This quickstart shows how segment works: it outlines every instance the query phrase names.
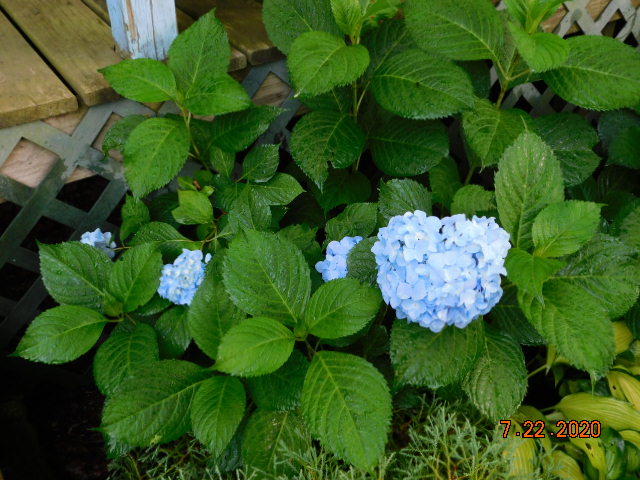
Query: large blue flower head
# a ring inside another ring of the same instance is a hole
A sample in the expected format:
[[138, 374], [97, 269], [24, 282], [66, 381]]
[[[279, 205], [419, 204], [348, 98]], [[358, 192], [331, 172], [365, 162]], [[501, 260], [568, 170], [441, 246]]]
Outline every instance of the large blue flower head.
[[112, 241], [112, 236], [111, 232], [102, 232], [100, 228], [98, 228], [92, 232], [87, 232], [83, 233], [79, 241], [84, 244], [90, 245], [103, 251], [112, 259], [115, 255], [116, 242]]
[[415, 211], [391, 218], [387, 227], [381, 228], [378, 233], [378, 238], [371, 251], [375, 254], [378, 271], [377, 279], [385, 302], [395, 309], [398, 318], [417, 323], [437, 333], [448, 324], [463, 328], [476, 318], [489, 312], [502, 296], [501, 275], [506, 275], [504, 261], [510, 247], [509, 234], [497, 225], [494, 218], [474, 217], [469, 221], [463, 214], [442, 218], [427, 216], [425, 212]]
[[348, 255], [352, 248], [362, 240], [361, 236], [352, 237], [346, 236], [339, 241], [332, 241], [328, 244], [327, 249], [326, 259], [316, 263], [315, 267], [318, 272], [322, 274], [322, 278], [326, 282], [336, 279], [346, 277], [347, 273], [347, 261]]
[[211, 260], [211, 255], [207, 254], [203, 259], [203, 253], [199, 250], [192, 251], [184, 248], [183, 251], [175, 260], [172, 264], [168, 264], [163, 266], [158, 293], [160, 296], [169, 300], [178, 305], [190, 305], [197, 290], [204, 279], [206, 264]]

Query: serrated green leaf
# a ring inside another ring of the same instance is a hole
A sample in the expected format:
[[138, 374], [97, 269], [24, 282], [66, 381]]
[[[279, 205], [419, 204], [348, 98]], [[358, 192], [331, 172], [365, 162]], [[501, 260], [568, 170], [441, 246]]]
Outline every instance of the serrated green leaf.
[[390, 56], [378, 67], [372, 79], [371, 88], [377, 102], [385, 109], [400, 116], [415, 119], [437, 119], [457, 113], [472, 107], [474, 103], [473, 86], [466, 72], [452, 62], [417, 49], [408, 49]]
[[325, 213], [338, 206], [345, 204], [364, 202], [368, 200], [371, 194], [371, 185], [369, 180], [365, 175], [358, 171], [352, 172], [343, 169], [341, 170], [331, 170], [327, 179], [324, 183], [321, 191], [313, 184], [311, 188], [314, 196]]
[[488, 98], [491, 92], [492, 81], [490, 68], [486, 61], [480, 60], [475, 61], [462, 61], [456, 62], [467, 72], [471, 79], [473, 86], [475, 95], [479, 98], [484, 99]]
[[269, 106], [259, 106], [242, 111], [219, 116], [212, 122], [207, 125], [208, 132], [211, 143], [228, 152], [238, 152], [243, 150], [253, 143], [260, 135], [266, 131], [271, 123], [283, 110], [277, 107]]
[[386, 182], [381, 182], [380, 187], [378, 206], [380, 214], [385, 225], [391, 217], [419, 210], [431, 215], [431, 195], [426, 187], [413, 180], [407, 179], [393, 179]]
[[540, 23], [554, 14], [563, 0], [504, 0], [510, 16], [519, 22], [522, 27], [535, 30]]
[[232, 176], [235, 165], [235, 154], [223, 150], [213, 145], [209, 150], [208, 163], [225, 178], [229, 178]]
[[328, 110], [342, 112], [340, 113], [348, 114], [353, 106], [353, 88], [349, 85], [336, 87], [325, 93], [318, 95], [302, 94], [298, 97], [301, 102], [313, 111], [324, 111]]
[[315, 95], [325, 93], [337, 86], [346, 85], [355, 81], [363, 74], [369, 63], [369, 54], [365, 46], [359, 45], [347, 46], [342, 38], [325, 32], [311, 31], [302, 34], [296, 38], [291, 47], [288, 57], [288, 65], [292, 76], [292, 80], [297, 92]]
[[291, 152], [296, 162], [309, 178], [321, 188], [329, 173], [328, 166], [329, 161], [335, 168], [346, 168], [358, 160], [364, 148], [366, 139], [363, 131], [349, 114], [336, 111], [317, 111], [305, 115], [296, 125], [292, 133], [291, 142]]
[[486, 332], [486, 348], [484, 352], [479, 358], [473, 370], [465, 380], [463, 387], [476, 407], [484, 414], [494, 421], [508, 417], [513, 414], [524, 398], [527, 388], [527, 372], [522, 351], [519, 344], [507, 334], [488, 328]]
[[282, 366], [290, 356], [295, 342], [295, 338], [292, 332], [278, 321], [264, 317], [254, 317], [245, 320], [229, 329], [220, 341], [215, 369], [237, 376], [249, 377], [263, 375], [273, 372]]
[[375, 237], [364, 239], [351, 249], [348, 255], [347, 262], [347, 276], [356, 279], [365, 284], [375, 284], [377, 276], [377, 265], [374, 254], [370, 251], [373, 245], [378, 239]]
[[361, 28], [365, 8], [368, 1], [362, 2], [359, 0], [330, 0], [331, 8], [334, 18], [343, 33], [352, 37], [358, 36]]
[[109, 289], [113, 296], [122, 303], [125, 312], [130, 312], [147, 303], [155, 293], [159, 285], [162, 262], [162, 257], [155, 244], [145, 244], [129, 249], [114, 265], [109, 280]]
[[505, 262], [505, 266], [507, 270], [508, 278], [520, 289], [531, 295], [542, 297], [542, 287], [544, 282], [566, 265], [563, 261], [539, 257], [518, 248], [512, 248], [509, 252]]
[[433, 201], [442, 205], [447, 208], [449, 208], [455, 194], [462, 186], [460, 179], [457, 163], [449, 156], [446, 156], [436, 165], [429, 171], [429, 183], [433, 196]]
[[126, 142], [131, 132], [141, 123], [148, 118], [143, 115], [131, 115], [121, 119], [110, 128], [105, 135], [102, 144], [102, 150], [107, 157], [111, 150], [123, 151]]
[[191, 112], [198, 115], [221, 115], [246, 109], [253, 105], [252, 101], [244, 87], [233, 78], [226, 73], [216, 77], [210, 78], [203, 77], [191, 86], [188, 95], [184, 100], [184, 106]]
[[623, 218], [620, 228], [620, 238], [623, 242], [632, 247], [640, 250], [640, 206], [634, 209]]
[[621, 132], [611, 143], [609, 147], [609, 152], [608, 163], [636, 169], [640, 169], [640, 126], [632, 125]]
[[271, 179], [264, 183], [253, 185], [251, 188], [257, 198], [262, 202], [268, 205], [286, 205], [293, 201], [297, 196], [304, 192], [304, 191], [296, 179], [290, 175], [283, 173], [276, 173]]
[[618, 110], [604, 113], [600, 117], [598, 123], [598, 134], [602, 142], [604, 147], [608, 150], [615, 139], [628, 128], [633, 127], [640, 127], [640, 116], [630, 110]]
[[71, 305], [62, 305], [45, 311], [33, 320], [17, 347], [15, 354], [29, 360], [52, 364], [64, 363], [74, 360], [91, 349], [98, 339], [108, 320], [99, 313], [86, 307]]
[[527, 130], [527, 126], [530, 119], [526, 112], [518, 109], [505, 110], [497, 107], [492, 103], [486, 100], [477, 100], [473, 110], [463, 113], [463, 129], [466, 142], [480, 161], [482, 167], [494, 165], [498, 163], [504, 152], [521, 134]]
[[179, 206], [173, 210], [173, 216], [178, 223], [186, 225], [210, 224], [213, 220], [213, 207], [209, 198], [204, 192], [192, 190], [178, 190]]
[[455, 60], [469, 60], [496, 59], [503, 42], [503, 27], [499, 14], [491, 3], [485, 0], [470, 0], [463, 2], [452, 0], [434, 0], [427, 2], [419, 0], [408, 0], [404, 5], [407, 27], [412, 36], [419, 47], [448, 57]]
[[246, 185], [238, 196], [233, 201], [229, 208], [228, 224], [231, 232], [235, 233], [240, 230], [248, 229], [259, 230], [267, 230], [271, 226], [272, 216], [269, 206], [264, 200], [260, 198], [255, 190], [250, 185]]
[[340, 240], [345, 236], [356, 236], [367, 237], [372, 233], [376, 226], [377, 222], [377, 205], [373, 203], [356, 203], [347, 206], [343, 212], [328, 221], [325, 228], [327, 242], [334, 240]]
[[520, 54], [527, 63], [533, 72], [545, 72], [563, 65], [566, 61], [569, 55], [569, 44], [561, 37], [552, 33], [543, 32], [539, 32], [528, 34], [522, 27], [510, 22], [509, 27], [513, 39]]
[[239, 379], [227, 376], [215, 376], [204, 381], [198, 389], [193, 399], [190, 411], [191, 422], [196, 439], [205, 445], [212, 455], [217, 456], [221, 454], [230, 442], [244, 415], [246, 402], [245, 390]]
[[208, 371], [192, 363], [178, 360], [161, 360], [147, 365], [135, 371], [134, 375], [124, 380], [114, 395], [106, 399], [102, 420], [102, 429], [104, 433], [116, 440], [132, 446], [147, 446], [160, 443], [166, 443], [179, 438], [191, 428], [189, 410], [198, 387], [212, 374]]
[[133, 374], [137, 369], [159, 360], [159, 350], [155, 330], [150, 326], [142, 322], [126, 328], [118, 328], [114, 330], [106, 341], [100, 346], [96, 352], [93, 365], [93, 373], [96, 384], [102, 393], [107, 396], [111, 396], [122, 382]]
[[315, 264], [321, 255], [321, 248], [316, 240], [317, 228], [312, 228], [305, 225], [295, 224], [297, 225], [290, 225], [276, 232], [277, 236], [293, 244], [302, 252], [306, 259], [311, 264]]
[[525, 316], [518, 303], [517, 296], [517, 290], [515, 285], [505, 285], [503, 288], [503, 295], [498, 304], [491, 310], [490, 315], [493, 321], [492, 325], [508, 334], [521, 344], [526, 345], [545, 345], [545, 340]]
[[104, 76], [114, 90], [124, 97], [140, 102], [163, 102], [177, 97], [176, 81], [172, 72], [165, 64], [157, 60], [145, 58], [127, 59], [99, 70]]
[[451, 212], [453, 215], [462, 213], [470, 217], [480, 212], [486, 212], [495, 209], [495, 196], [494, 192], [485, 190], [481, 185], [466, 185], [458, 190], [454, 195], [451, 206]]
[[201, 242], [196, 242], [189, 239], [181, 234], [172, 226], [166, 223], [158, 222], [152, 222], [142, 226], [130, 242], [131, 246], [140, 245], [150, 243], [156, 245], [164, 257], [175, 257], [182, 253], [183, 249], [195, 250], [201, 248]]
[[564, 188], [560, 166], [551, 149], [537, 135], [526, 132], [519, 136], [517, 140], [507, 149], [499, 163], [499, 168], [495, 178], [495, 190], [497, 207], [502, 225], [510, 234], [513, 245], [525, 250], [532, 246], [531, 231], [533, 222], [538, 213], [548, 204], [562, 201], [564, 197]]
[[633, 107], [640, 102], [640, 54], [633, 48], [613, 38], [602, 36], [583, 35], [571, 38], [566, 41], [570, 49], [568, 58], [565, 64], [544, 74], [544, 80], [557, 94], [570, 103], [593, 110], [613, 110], [618, 108]]
[[177, 358], [184, 354], [192, 339], [188, 325], [188, 309], [181, 306], [175, 306], [162, 314], [155, 324], [155, 329], [157, 334], [161, 357], [164, 358]]
[[254, 148], [246, 155], [243, 164], [243, 172], [242, 177], [250, 181], [260, 183], [267, 182], [275, 173], [279, 163], [279, 145], [261, 145]]
[[302, 413], [312, 434], [318, 438], [323, 446], [341, 458], [351, 463], [358, 468], [368, 470], [377, 464], [384, 450], [391, 417], [391, 399], [386, 381], [380, 372], [367, 361], [356, 356], [338, 352], [322, 351], [315, 355], [306, 376], [302, 394]]
[[535, 255], [542, 257], [558, 257], [576, 252], [584, 244], [591, 239], [596, 232], [600, 221], [600, 212], [601, 206], [595, 203], [576, 200], [570, 200], [548, 205], [536, 216], [532, 228], [532, 236], [535, 247]]
[[306, 373], [309, 367], [309, 363], [301, 352], [294, 349], [291, 356], [284, 365], [271, 374], [249, 378], [248, 381], [254, 402], [257, 404], [258, 408], [266, 410], [292, 410], [299, 406], [301, 393]]
[[386, 174], [396, 176], [413, 176], [427, 172], [446, 156], [449, 150], [449, 140], [443, 124], [436, 121], [416, 121], [388, 115], [384, 120], [375, 124], [369, 134], [369, 143], [374, 162]]
[[452, 326], [446, 327], [440, 333], [435, 333], [430, 330], [419, 325], [402, 320], [396, 320], [393, 325], [391, 337], [390, 355], [395, 374], [395, 381], [400, 384], [406, 384], [436, 388], [461, 381], [473, 367], [484, 345], [484, 330], [482, 321], [476, 321], [463, 329]]
[[58, 303], [63, 304], [77, 305], [97, 309], [102, 309], [114, 299], [107, 289], [108, 278], [113, 267], [111, 260], [105, 253], [91, 246], [76, 242], [67, 242], [62, 244], [52, 245], [40, 244], [39, 256], [42, 279], [48, 292]]
[[380, 24], [365, 35], [362, 41], [369, 51], [371, 60], [368, 71], [367, 76], [373, 75], [377, 69], [389, 56], [411, 48], [415, 48], [416, 46], [410, 36], [408, 31], [405, 27], [405, 22], [399, 19], [391, 19]]
[[179, 172], [186, 161], [190, 146], [189, 133], [184, 123], [169, 118], [152, 118], [143, 122], [134, 129], [127, 140], [124, 151], [125, 161], [125, 174], [129, 186], [136, 197], [141, 197], [169, 183]]
[[120, 228], [120, 237], [123, 242], [125, 240], [131, 235], [140, 229], [144, 225], [151, 221], [149, 209], [141, 200], [129, 195], [127, 195], [123, 206], [121, 210], [122, 224]]

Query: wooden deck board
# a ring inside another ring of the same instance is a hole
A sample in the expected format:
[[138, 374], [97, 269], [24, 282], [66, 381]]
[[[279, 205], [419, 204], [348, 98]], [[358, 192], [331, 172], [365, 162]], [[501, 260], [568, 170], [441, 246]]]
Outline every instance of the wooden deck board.
[[6, 127], [73, 111], [77, 109], [77, 101], [72, 92], [68, 90], [62, 82], [29, 45], [4, 15], [0, 12], [0, 82], [0, 128]]
[[49, 62], [75, 91], [86, 105], [94, 105], [116, 99], [117, 95], [109, 86], [107, 82], [97, 70], [120, 61], [120, 56], [116, 54], [110, 28], [80, 0], [0, 0], [0, 5], [29, 38]]

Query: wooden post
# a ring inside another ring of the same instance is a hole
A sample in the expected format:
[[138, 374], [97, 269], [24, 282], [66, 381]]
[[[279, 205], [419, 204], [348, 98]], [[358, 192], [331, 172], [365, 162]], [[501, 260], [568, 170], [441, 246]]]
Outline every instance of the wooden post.
[[170, 45], [177, 35], [177, 26], [175, 4], [175, 0], [107, 0], [111, 26], [114, 38], [120, 49], [132, 58], [149, 58], [161, 60], [166, 58]]

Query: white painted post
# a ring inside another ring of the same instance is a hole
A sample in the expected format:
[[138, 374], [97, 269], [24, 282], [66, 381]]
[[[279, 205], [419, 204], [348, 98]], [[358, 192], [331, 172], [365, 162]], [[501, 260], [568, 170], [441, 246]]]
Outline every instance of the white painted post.
[[120, 49], [134, 58], [151, 58], [161, 60], [166, 58], [170, 45], [177, 35], [177, 25], [175, 5], [175, 0], [107, 0], [111, 26], [113, 35]]

